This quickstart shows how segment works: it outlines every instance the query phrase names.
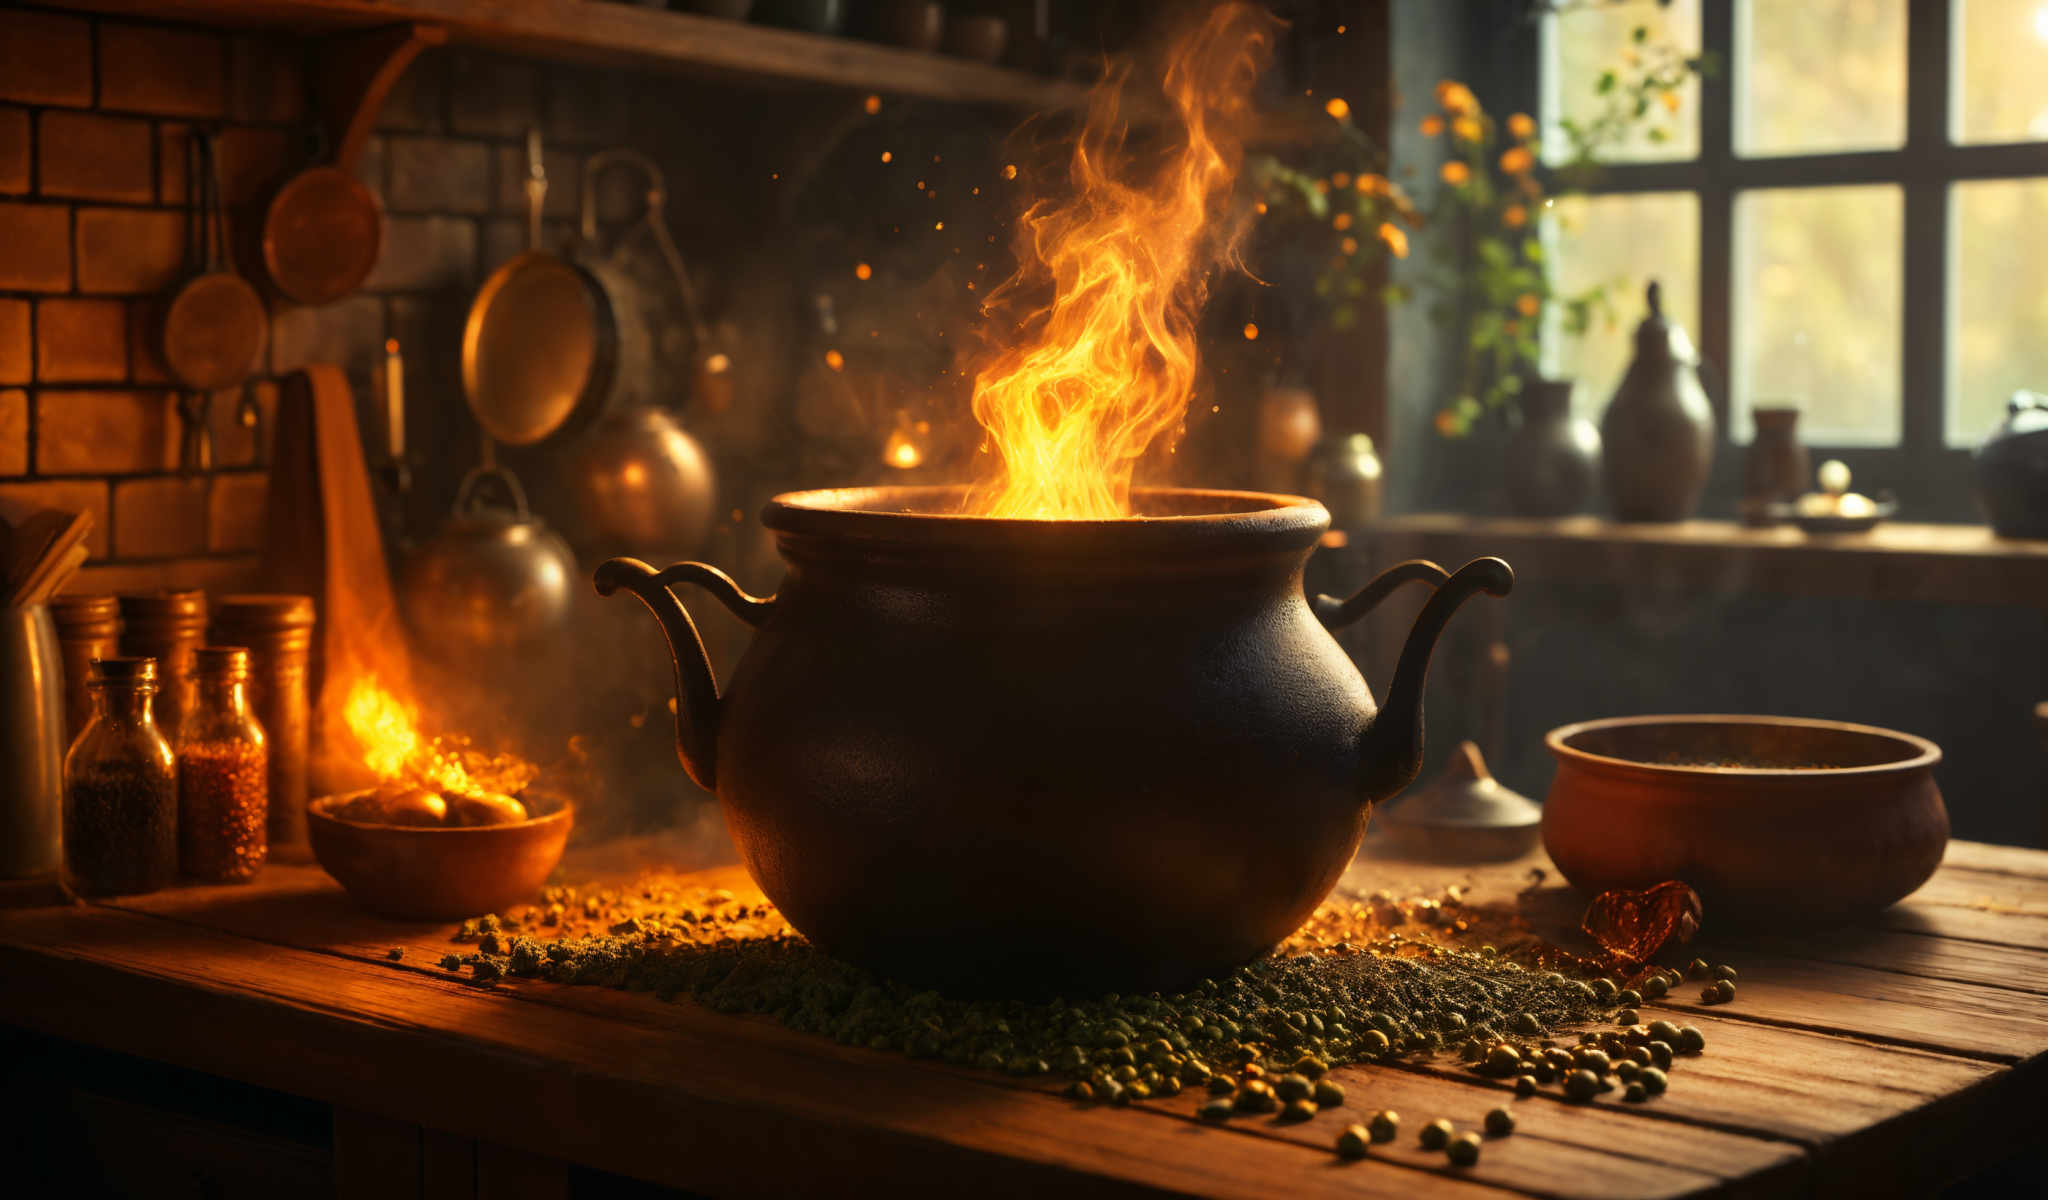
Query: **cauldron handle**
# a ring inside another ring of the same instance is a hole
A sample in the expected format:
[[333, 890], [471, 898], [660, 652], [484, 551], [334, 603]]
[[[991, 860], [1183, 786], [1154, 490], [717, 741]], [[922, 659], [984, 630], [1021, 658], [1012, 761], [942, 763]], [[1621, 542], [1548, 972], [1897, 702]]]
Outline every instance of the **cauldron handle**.
[[692, 779], [707, 790], [716, 788], [716, 745], [720, 708], [719, 690], [710, 661], [689, 612], [671, 589], [677, 583], [692, 583], [704, 588], [743, 622], [758, 628], [771, 610], [775, 599], [750, 596], [722, 571], [703, 563], [689, 562], [673, 565], [659, 572], [641, 560], [617, 557], [598, 566], [592, 578], [599, 595], [609, 596], [623, 587], [638, 596], [661, 624], [670, 646], [676, 677], [676, 746], [679, 759]]
[[1417, 559], [1400, 562], [1382, 572], [1347, 599], [1340, 601], [1330, 595], [1318, 594], [1311, 598], [1312, 611], [1324, 627], [1334, 632], [1358, 620], [1401, 586], [1411, 582], [1425, 582], [1438, 587], [1448, 580], [1449, 575], [1438, 563]]

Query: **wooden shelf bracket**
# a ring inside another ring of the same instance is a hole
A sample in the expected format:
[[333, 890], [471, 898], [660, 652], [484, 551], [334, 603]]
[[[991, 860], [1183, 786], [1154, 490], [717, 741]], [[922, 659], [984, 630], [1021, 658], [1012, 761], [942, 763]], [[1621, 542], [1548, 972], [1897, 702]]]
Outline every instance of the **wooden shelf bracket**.
[[439, 25], [406, 23], [358, 32], [332, 35], [322, 40], [316, 51], [319, 66], [317, 98], [334, 165], [351, 173], [393, 87], [422, 50], [447, 43], [448, 31]]

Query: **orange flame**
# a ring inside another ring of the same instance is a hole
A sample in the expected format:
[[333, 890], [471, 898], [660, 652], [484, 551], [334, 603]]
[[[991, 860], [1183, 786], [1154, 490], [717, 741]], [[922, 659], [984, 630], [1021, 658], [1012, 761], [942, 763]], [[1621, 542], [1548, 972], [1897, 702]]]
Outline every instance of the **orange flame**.
[[1204, 299], [1206, 268], [1231, 256], [1235, 238], [1212, 220], [1235, 176], [1242, 151], [1237, 129], [1249, 114], [1251, 86], [1270, 54], [1276, 21], [1250, 3], [1224, 3], [1171, 46], [1163, 87], [1185, 131], [1154, 176], [1142, 181], [1124, 145], [1127, 64], [1114, 67], [1095, 89], [1067, 170], [1071, 193], [1061, 201], [1040, 200], [1024, 213], [1019, 229], [1019, 273], [994, 294], [1010, 300], [1017, 290], [1051, 283], [1052, 301], [1016, 322], [1019, 338], [977, 376], [972, 407], [999, 465], [999, 477], [973, 491], [967, 506], [980, 515], [1035, 519], [1105, 519], [1128, 515], [1132, 474], [1148, 448], [1180, 429], [1196, 380], [1195, 318]]
[[382, 783], [395, 780], [414, 783], [448, 794], [491, 792], [517, 796], [539, 772], [530, 763], [509, 754], [490, 755], [475, 749], [463, 738], [423, 736], [417, 708], [383, 687], [375, 675], [365, 674], [352, 681], [342, 705], [343, 722], [356, 743], [364, 766]]

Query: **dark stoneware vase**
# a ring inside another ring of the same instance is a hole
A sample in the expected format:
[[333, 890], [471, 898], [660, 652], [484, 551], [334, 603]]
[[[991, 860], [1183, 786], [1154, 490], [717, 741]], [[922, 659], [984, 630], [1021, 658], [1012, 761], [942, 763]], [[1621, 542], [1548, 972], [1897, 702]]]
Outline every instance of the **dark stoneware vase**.
[[2048, 397], [2021, 391], [2009, 400], [2007, 418], [1975, 454], [1975, 475], [1979, 501], [1997, 535], [2012, 538], [2048, 539]]
[[1792, 501], [1808, 489], [1813, 477], [1809, 452], [1797, 439], [1798, 409], [1787, 407], [1759, 407], [1751, 410], [1757, 433], [1745, 456], [1741, 512], [1745, 523], [1758, 526], [1774, 523], [1771, 506]]
[[1601, 425], [1605, 485], [1615, 518], [1623, 521], [1676, 522], [1694, 516], [1705, 488], [1714, 453], [1716, 422], [1713, 409], [1698, 378], [1698, 359], [1684, 330], [1662, 314], [1660, 285], [1652, 281], [1646, 294], [1650, 311], [1635, 333], [1635, 356], [1606, 411]]
[[1601, 435], [1591, 422], [1570, 412], [1573, 380], [1529, 380], [1520, 396], [1521, 423], [1507, 444], [1503, 466], [1503, 481], [1512, 511], [1519, 515], [1542, 517], [1562, 516], [1583, 511], [1592, 497], [1600, 475]]
[[[1421, 688], [1432, 646], [1457, 605], [1478, 590], [1504, 595], [1513, 577], [1500, 559], [1478, 559], [1450, 577], [1430, 563], [1400, 563], [1346, 602], [1303, 594], [1303, 565], [1329, 523], [1323, 506], [1298, 497], [1160, 488], [1134, 496], [1142, 517], [1102, 521], [999, 520], [962, 516], [959, 488], [890, 487], [801, 493], [777, 498], [763, 513], [789, 569], [778, 595], [756, 600], [715, 569], [689, 562], [658, 572], [636, 559], [612, 559], [596, 571], [598, 591], [632, 590], [660, 619], [678, 663], [678, 751], [692, 778], [715, 791], [748, 871], [796, 928], [825, 951], [901, 979], [979, 993], [1173, 989], [1262, 953], [1300, 925], [1352, 861], [1370, 807], [1411, 782], [1419, 765]], [[1433, 582], [1381, 711], [1332, 634], [1405, 582]], [[699, 585], [756, 631], [722, 695], [675, 584]]]

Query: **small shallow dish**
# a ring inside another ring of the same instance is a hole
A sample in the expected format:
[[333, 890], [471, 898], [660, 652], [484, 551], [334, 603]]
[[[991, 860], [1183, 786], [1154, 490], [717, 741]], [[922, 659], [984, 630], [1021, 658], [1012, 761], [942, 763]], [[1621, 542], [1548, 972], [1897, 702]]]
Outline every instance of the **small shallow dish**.
[[1871, 512], [1856, 516], [1847, 516], [1835, 514], [1807, 514], [1800, 512], [1796, 504], [1782, 503], [1771, 505], [1768, 511], [1774, 521], [1792, 524], [1808, 535], [1823, 535], [1867, 532], [1897, 513], [1899, 505], [1888, 491], [1875, 498]]
[[1675, 715], [1608, 719], [1562, 726], [1545, 737], [1559, 765], [1544, 807], [1543, 840], [1550, 857], [1573, 885], [1590, 892], [1684, 880], [1700, 893], [1710, 922], [1793, 924], [1833, 923], [1878, 911], [1912, 892], [1929, 878], [1941, 861], [1951, 826], [1932, 772], [1942, 753], [1927, 739], [1885, 729], [1825, 720], [1735, 715]]
[[522, 798], [543, 811], [525, 821], [491, 826], [431, 827], [373, 824], [336, 818], [329, 811], [365, 793], [355, 792], [314, 799], [308, 809], [309, 840], [316, 860], [362, 906], [380, 914], [404, 919], [447, 920], [476, 916], [534, 900], [562, 856], [574, 818], [574, 806], [561, 797], [529, 790]]

